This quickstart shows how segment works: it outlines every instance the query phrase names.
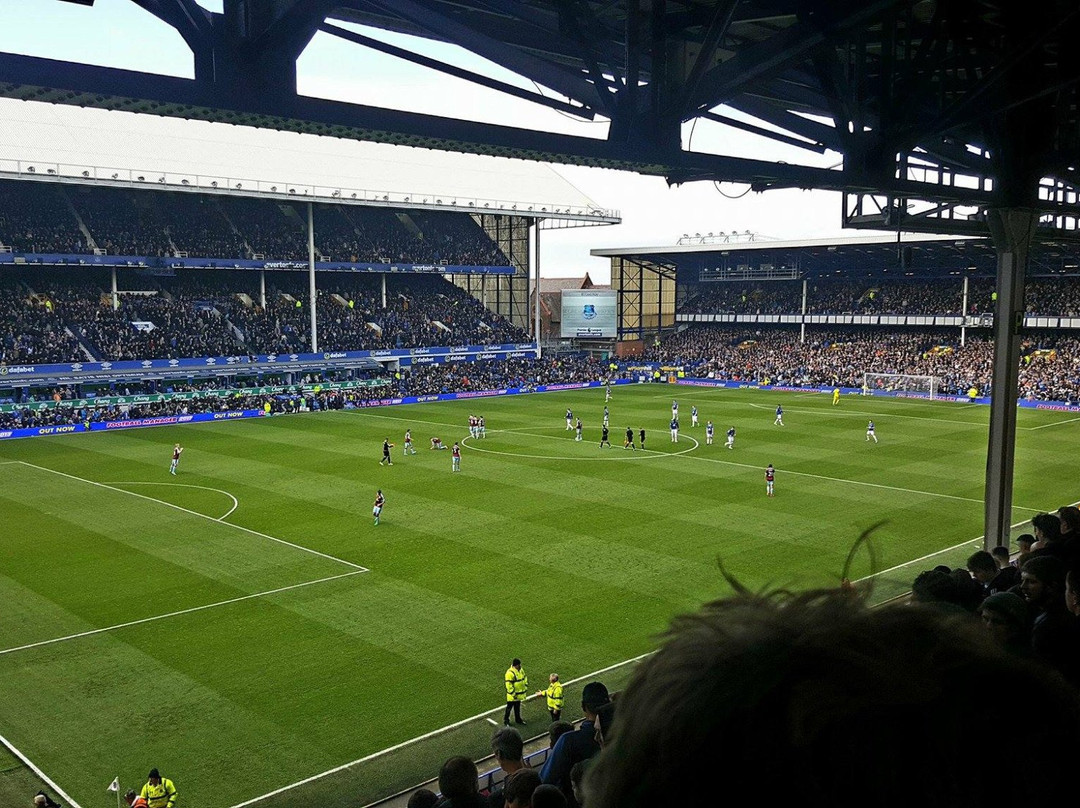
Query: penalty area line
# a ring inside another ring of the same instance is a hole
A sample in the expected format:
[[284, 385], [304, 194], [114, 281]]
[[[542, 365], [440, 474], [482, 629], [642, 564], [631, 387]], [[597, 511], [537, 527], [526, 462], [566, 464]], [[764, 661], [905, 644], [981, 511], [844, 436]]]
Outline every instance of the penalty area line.
[[368, 570], [355, 570], [349, 572], [251, 594], [193, 607], [168, 613], [135, 620], [65, 636], [0, 650], [0, 656], [77, 639], [162, 620], [173, 617], [189, 614], [294, 590], [361, 574]]
[[[498, 707], [453, 723], [350, 762], [341, 765], [259, 796], [231, 806], [231, 808], [246, 808], [278, 795], [356, 766], [382, 757], [425, 740], [439, 736], [473, 722], [484, 720], [490, 721], [490, 716], [502, 712], [503, 707]], [[627, 665], [636, 663], [656, 653], [651, 651], [567, 681], [562, 684], [569, 685], [584, 681]], [[527, 701], [537, 699], [536, 694], [527, 697]]]
[[308, 553], [352, 568], [360, 571], [369, 572], [368, 568], [322, 552], [239, 525], [227, 522], [222, 522], [217, 518], [159, 499], [81, 477], [24, 461], [17, 461], [22, 465], [95, 486], [125, 494], [162, 505], [206, 520], [216, 522], [243, 532]]

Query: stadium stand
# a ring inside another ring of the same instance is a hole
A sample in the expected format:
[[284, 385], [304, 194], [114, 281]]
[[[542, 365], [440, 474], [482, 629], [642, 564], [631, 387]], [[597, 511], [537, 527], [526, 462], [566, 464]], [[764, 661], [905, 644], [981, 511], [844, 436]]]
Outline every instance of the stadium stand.
[[[989, 394], [993, 344], [984, 334], [970, 335], [962, 347], [957, 329], [920, 331], [876, 329], [808, 329], [805, 343], [800, 342], [799, 330], [790, 328], [758, 329], [718, 326], [694, 326], [664, 340], [661, 345], [646, 352], [646, 359], [672, 365], [694, 366], [694, 375], [730, 381], [747, 381], [809, 387], [822, 386], [862, 387], [864, 372], [937, 376], [941, 381], [939, 392], [949, 395], [967, 395], [973, 387], [980, 396]], [[1021, 358], [1020, 396], [1043, 400], [1080, 401], [1080, 340], [1058, 332], [1034, 333], [1025, 340]]]
[[[304, 349], [309, 342], [310, 325], [306, 274], [287, 272], [271, 273], [267, 287], [267, 307], [259, 306], [256, 273], [239, 271], [185, 271], [174, 277], [152, 277], [125, 270], [120, 280], [119, 309], [111, 309], [108, 273], [102, 270], [47, 269], [0, 272], [8, 305], [0, 316], [7, 364], [23, 361], [32, 354], [37, 362], [169, 358], [270, 353]], [[326, 350], [368, 350], [389, 348], [492, 344], [528, 341], [527, 334], [442, 277], [430, 275], [397, 275], [387, 278], [387, 307], [382, 309], [380, 277], [372, 275], [338, 275], [318, 292], [317, 311], [320, 345]]]
[[[217, 197], [195, 193], [135, 191], [129, 189], [0, 181], [0, 244], [16, 252], [88, 254], [96, 250], [111, 255], [142, 257], [168, 256], [237, 259], [258, 256], [274, 260], [306, 260], [308, 256], [306, 206], [258, 199]], [[469, 215], [440, 212], [420, 212], [319, 204], [314, 211], [317, 257], [348, 262], [510, 266], [506, 256]]]

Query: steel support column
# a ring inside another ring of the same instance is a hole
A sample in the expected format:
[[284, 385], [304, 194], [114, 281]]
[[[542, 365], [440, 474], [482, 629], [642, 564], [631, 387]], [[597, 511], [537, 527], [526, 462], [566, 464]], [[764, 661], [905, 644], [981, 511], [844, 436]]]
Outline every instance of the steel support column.
[[387, 307], [387, 297], [386, 278], [386, 274], [382, 272], [381, 277], [381, 307], [384, 311]]
[[260, 269], [259, 275], [260, 281], [259, 294], [260, 292], [260, 305], [265, 313], [266, 307], [266, 294], [265, 273], [265, 269]]
[[806, 327], [805, 318], [807, 310], [807, 280], [804, 278], [802, 282], [801, 321], [800, 328], [800, 343], [804, 344], [805, 342]]
[[969, 290], [969, 280], [968, 276], [964, 276], [962, 294], [962, 310], [961, 333], [961, 346], [966, 346], [966, 322], [968, 314]]
[[540, 220], [536, 220], [532, 226], [534, 233], [534, 242], [532, 251], [532, 258], [534, 266], [534, 287], [533, 292], [535, 300], [534, 311], [534, 338], [537, 345], [537, 359], [542, 355], [541, 337], [540, 292]]
[[309, 202], [307, 206], [308, 241], [308, 263], [310, 310], [310, 340], [312, 353], [318, 353], [317, 324], [317, 314], [315, 266], [315, 254], [313, 212], [313, 203]]
[[1022, 208], [989, 209], [987, 220], [997, 252], [997, 299], [994, 315], [994, 349], [990, 420], [986, 469], [984, 546], [988, 550], [1001, 545], [1007, 546], [1010, 540], [1011, 508], [1017, 410], [1020, 338], [1023, 325], [1025, 276], [1032, 237], [1039, 217], [1034, 210]]
[[117, 278], [116, 269], [114, 266], [111, 270], [111, 304], [114, 311], [119, 308]]

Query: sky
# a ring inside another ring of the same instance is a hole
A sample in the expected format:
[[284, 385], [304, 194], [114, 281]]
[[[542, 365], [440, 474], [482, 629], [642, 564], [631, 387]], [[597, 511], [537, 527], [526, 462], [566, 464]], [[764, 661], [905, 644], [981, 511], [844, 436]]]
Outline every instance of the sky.
[[[590, 249], [673, 245], [684, 234], [745, 231], [782, 239], [835, 237], [854, 234], [841, 228], [841, 196], [833, 192], [786, 190], [752, 193], [742, 184], [701, 182], [669, 187], [664, 179], [611, 170], [559, 165], [553, 168], [603, 207], [621, 211], [622, 225], [542, 232], [540, 269], [544, 277], [582, 276], [587, 272], [598, 283], [609, 282], [609, 260], [589, 256]], [[423, 68], [319, 32], [298, 60], [298, 86], [301, 94], [589, 137], [605, 137], [606, 121], [590, 122]], [[192, 78], [192, 55], [177, 32], [128, 0], [97, 0], [93, 8], [53, 0], [0, 0], [0, 51]], [[707, 121], [683, 127], [683, 145], [692, 150], [828, 167], [840, 163], [840, 155], [830, 152], [820, 155]], [[368, 35], [534, 91], [536, 87], [530, 82], [458, 47], [354, 27]], [[208, 10], [221, 12], [222, 0], [196, 0]], [[746, 117], [731, 110], [723, 110], [734, 117]]]

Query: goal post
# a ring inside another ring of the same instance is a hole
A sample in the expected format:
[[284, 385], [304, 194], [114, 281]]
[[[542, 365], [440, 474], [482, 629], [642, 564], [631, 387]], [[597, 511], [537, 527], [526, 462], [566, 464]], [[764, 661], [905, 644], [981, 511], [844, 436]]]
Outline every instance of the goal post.
[[934, 376], [874, 373], [865, 372], [863, 380], [863, 395], [868, 395], [875, 391], [883, 391], [899, 393], [917, 393], [925, 395], [932, 400], [937, 399], [940, 380]]

